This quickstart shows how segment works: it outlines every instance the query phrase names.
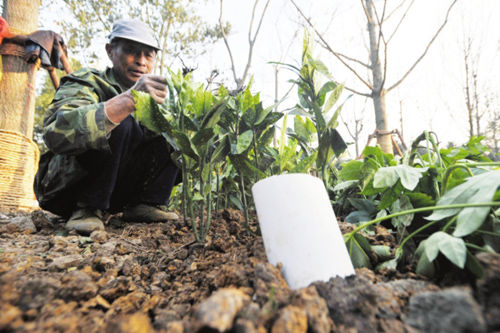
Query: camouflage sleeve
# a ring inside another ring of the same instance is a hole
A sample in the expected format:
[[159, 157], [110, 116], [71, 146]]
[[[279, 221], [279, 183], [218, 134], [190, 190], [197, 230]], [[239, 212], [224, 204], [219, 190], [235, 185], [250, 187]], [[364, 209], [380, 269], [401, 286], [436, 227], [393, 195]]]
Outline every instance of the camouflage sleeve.
[[104, 110], [104, 103], [100, 101], [99, 96], [91, 84], [87, 85], [83, 82], [67, 80], [57, 91], [52, 102], [47, 111], [44, 121], [44, 140], [48, 148], [56, 154], [69, 154], [74, 155], [82, 153], [90, 149], [105, 150], [110, 150], [106, 135], [106, 116]]

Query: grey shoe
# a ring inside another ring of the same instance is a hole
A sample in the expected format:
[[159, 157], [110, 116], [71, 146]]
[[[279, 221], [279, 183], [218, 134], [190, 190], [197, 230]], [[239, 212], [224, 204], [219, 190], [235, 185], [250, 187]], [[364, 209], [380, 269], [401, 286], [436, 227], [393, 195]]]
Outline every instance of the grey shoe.
[[139, 204], [139, 205], [125, 209], [123, 213], [123, 220], [127, 221], [144, 222], [162, 222], [172, 220], [178, 220], [179, 218], [177, 214], [173, 212], [168, 212], [158, 207], [150, 205], [144, 204]]
[[87, 208], [80, 208], [73, 212], [73, 213], [69, 220], [66, 223], [65, 228], [68, 230], [74, 230], [80, 233], [85, 234], [89, 234], [93, 231], [98, 230], [104, 230], [104, 225], [102, 220], [103, 216], [100, 210], [94, 210]]

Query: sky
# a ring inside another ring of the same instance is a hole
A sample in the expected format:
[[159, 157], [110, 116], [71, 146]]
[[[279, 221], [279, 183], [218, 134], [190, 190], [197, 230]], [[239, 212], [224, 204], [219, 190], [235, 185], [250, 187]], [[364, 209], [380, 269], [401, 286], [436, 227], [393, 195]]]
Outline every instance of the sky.
[[[500, 60], [498, 56], [500, 41], [500, 21], [496, 19], [500, 14], [500, 0], [459, 0], [452, 10], [448, 23], [425, 57], [400, 86], [387, 95], [387, 108], [390, 129], [401, 129], [400, 113], [403, 119], [402, 124], [404, 139], [407, 145], [424, 130], [435, 131], [443, 145], [450, 141], [460, 145], [467, 141], [469, 130], [463, 92], [464, 80], [464, 66], [463, 39], [470, 36], [474, 42], [473, 49], [479, 53], [478, 78], [480, 90], [495, 92], [500, 89]], [[256, 44], [252, 70], [255, 82], [254, 86], [270, 104], [274, 98], [274, 73], [269, 61], [278, 61], [299, 64], [303, 31], [301, 25], [303, 20], [288, 0], [273, 0], [269, 6]], [[366, 23], [359, 1], [336, 1], [328, 0], [295, 1], [334, 50], [367, 62], [367, 44]], [[411, 65], [423, 51], [429, 41], [442, 23], [451, 1], [416, 0], [389, 46], [388, 57], [388, 85], [394, 83]], [[241, 52], [237, 58], [239, 73], [243, 70], [248, 50], [247, 36], [249, 19], [253, 1], [224, 1], [224, 17], [233, 24], [233, 32], [229, 39], [233, 52]], [[364, 123], [360, 148], [366, 144], [367, 137], [375, 130], [372, 101], [357, 95], [346, 101], [342, 113], [342, 119], [352, 128], [355, 118], [362, 118]], [[357, 79], [316, 42], [314, 54], [328, 66], [335, 80], [362, 91], [367, 92]], [[220, 66], [224, 70], [229, 70], [229, 59], [222, 42], [212, 52], [210, 67]], [[288, 90], [287, 79], [292, 78], [286, 70], [280, 70], [280, 96]], [[339, 130], [346, 141], [352, 141], [345, 126], [340, 126]], [[218, 5], [212, 15], [218, 19]], [[390, 34], [393, 30], [389, 25], [385, 34]], [[398, 17], [395, 13], [392, 22], [398, 22]], [[346, 91], [342, 98], [346, 99], [350, 93]], [[295, 88], [290, 97], [295, 98]]]
[[[494, 19], [500, 16], [500, 0], [459, 0], [451, 12], [449, 21], [425, 57], [401, 85], [386, 96], [390, 129], [402, 130], [407, 145], [424, 130], [435, 131], [443, 145], [450, 141], [460, 145], [468, 139], [468, 125], [464, 97], [464, 66], [463, 39], [472, 37], [474, 54], [478, 56], [478, 74], [479, 90], [494, 93], [500, 90], [500, 59], [499, 55], [500, 41], [500, 20]], [[253, 91], [259, 91], [265, 105], [271, 105], [275, 97], [275, 73], [270, 61], [278, 61], [299, 65], [301, 53], [304, 22], [289, 0], [271, 0], [255, 45], [251, 71], [254, 80]], [[333, 49], [367, 63], [367, 42], [366, 23], [360, 1], [334, 0], [294, 0]], [[428, 42], [441, 24], [452, 0], [415, 0], [408, 14], [390, 43], [388, 54], [388, 85], [394, 84], [423, 51]], [[248, 28], [254, 0], [224, 0], [223, 19], [229, 21], [232, 26], [229, 41], [239, 75], [243, 72], [248, 57]], [[341, 115], [343, 120], [352, 130], [355, 119], [362, 119], [363, 127], [360, 144], [362, 150], [369, 135], [375, 130], [374, 113], [371, 100], [355, 95], [348, 99], [350, 93], [346, 91], [341, 97], [341, 102], [346, 100]], [[230, 84], [232, 79], [229, 56], [223, 41], [219, 41], [199, 59], [197, 74], [202, 81], [216, 67]], [[319, 44], [315, 42], [313, 54], [327, 65], [334, 80], [361, 91], [368, 92], [353, 75]], [[215, 24], [219, 19], [219, 0], [209, 0], [205, 6], [200, 5], [204, 20]], [[278, 73], [278, 94], [280, 98], [291, 88], [287, 80], [295, 78], [291, 72], [281, 67]], [[388, 23], [386, 35], [390, 34], [404, 11], [399, 10]], [[296, 104], [296, 89], [292, 89], [287, 100], [281, 105], [283, 109]], [[346, 141], [352, 141], [346, 127], [342, 124], [338, 129]], [[259, 0], [256, 19], [260, 16], [265, 0]], [[366, 78], [368, 73], [361, 71], [361, 75]]]

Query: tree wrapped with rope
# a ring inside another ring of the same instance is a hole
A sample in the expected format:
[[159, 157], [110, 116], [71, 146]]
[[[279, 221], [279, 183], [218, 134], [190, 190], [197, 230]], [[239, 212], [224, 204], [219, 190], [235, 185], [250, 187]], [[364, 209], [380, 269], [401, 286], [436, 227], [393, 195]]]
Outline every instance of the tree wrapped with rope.
[[33, 183], [38, 166], [39, 157], [40, 153], [38, 147], [32, 140], [34, 119], [35, 101], [35, 82], [37, 70], [42, 66], [48, 70], [56, 88], [58, 84], [57, 78], [54, 73], [54, 67], [71, 71], [66, 56], [66, 49], [60, 36], [51, 31], [35, 31], [37, 27], [40, 0], [9, 0], [4, 2], [2, 17], [0, 17], [0, 146], [0, 212], [8, 212], [22, 210], [31, 210], [38, 207], [33, 190]]

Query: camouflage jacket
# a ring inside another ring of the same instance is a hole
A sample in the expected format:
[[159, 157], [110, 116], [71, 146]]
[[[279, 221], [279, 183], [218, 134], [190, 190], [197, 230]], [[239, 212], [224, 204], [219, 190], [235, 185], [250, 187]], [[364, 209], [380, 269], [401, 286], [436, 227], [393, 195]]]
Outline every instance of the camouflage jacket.
[[90, 69], [82, 69], [63, 78], [51, 104], [46, 113], [44, 121], [44, 140], [49, 150], [56, 154], [79, 154], [90, 149], [109, 150], [105, 126], [107, 118], [104, 112], [104, 102], [121, 93], [122, 89], [114, 77], [112, 70], [108, 68], [105, 72], [100, 72]]
[[106, 151], [110, 151], [106, 135], [106, 124], [109, 120], [104, 112], [104, 102], [121, 93], [122, 89], [114, 77], [112, 70], [108, 68], [103, 72], [91, 69], [82, 69], [62, 78], [60, 86], [55, 95], [53, 100], [46, 113], [44, 121], [44, 140], [49, 150], [41, 158], [34, 186], [36, 195], [41, 207], [61, 193], [71, 185], [82, 179], [86, 174], [77, 161], [76, 156], [92, 149]]

